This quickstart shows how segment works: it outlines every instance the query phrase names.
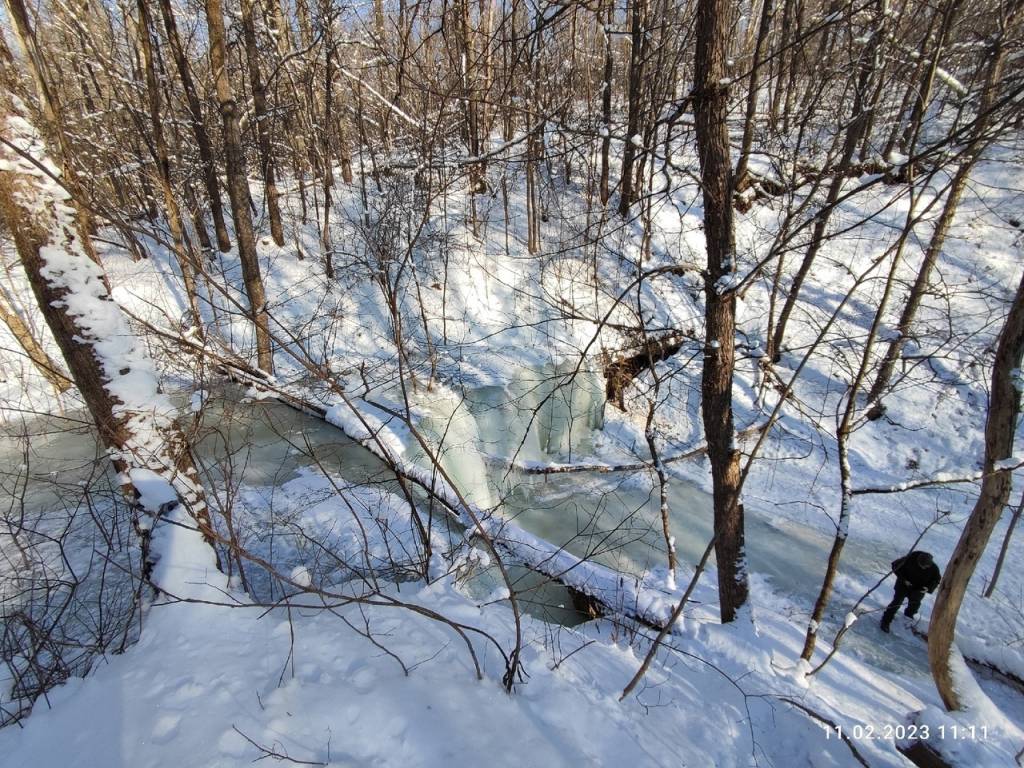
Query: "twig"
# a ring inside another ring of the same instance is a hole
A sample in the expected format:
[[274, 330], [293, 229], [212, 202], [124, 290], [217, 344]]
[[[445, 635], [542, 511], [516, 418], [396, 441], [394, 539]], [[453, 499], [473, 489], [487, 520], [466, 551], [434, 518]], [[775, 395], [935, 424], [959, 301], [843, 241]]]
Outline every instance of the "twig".
[[684, 593], [670, 617], [653, 642], [639, 669], [623, 690], [619, 698], [621, 702], [636, 686], [646, 673], [658, 649], [665, 637], [669, 633], [682, 612], [700, 577], [713, 550], [717, 537], [713, 536], [709, 542]]
[[1015, 464], [997, 467], [993, 472], [987, 473], [980, 471], [969, 475], [952, 478], [941, 477], [884, 487], [871, 487], [851, 490], [853, 495], [876, 494], [897, 493], [910, 490], [941, 485], [975, 482], [997, 473], [1012, 471], [1024, 467], [1024, 460]]
[[830, 727], [848, 747], [856, 760], [866, 768], [870, 768], [870, 765], [859, 751], [851, 740], [835, 722], [806, 706], [798, 701], [788, 697], [780, 696], [780, 700], [789, 704], [800, 710], [812, 718]]
[[277, 761], [285, 761], [299, 765], [322, 766], [327, 766], [328, 763], [317, 761], [309, 761], [293, 758], [285, 752], [279, 752], [259, 744], [239, 729], [232, 723], [232, 729], [241, 736], [249, 743], [262, 753], [260, 757], [256, 758], [253, 762], [257, 762], [268, 757]]

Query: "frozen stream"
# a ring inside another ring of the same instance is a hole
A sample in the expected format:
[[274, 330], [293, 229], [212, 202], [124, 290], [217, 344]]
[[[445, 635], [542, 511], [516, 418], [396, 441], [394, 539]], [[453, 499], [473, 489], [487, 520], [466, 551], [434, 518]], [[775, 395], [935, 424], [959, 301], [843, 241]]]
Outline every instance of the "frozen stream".
[[[465, 493], [483, 506], [500, 505], [500, 512], [531, 532], [582, 556], [634, 574], [665, 566], [665, 552], [652, 477], [642, 473], [574, 473], [542, 475], [507, 472], [507, 462], [486, 458], [519, 454], [519, 460], [580, 459], [591, 449], [592, 430], [600, 425], [593, 382], [584, 384], [562, 407], [541, 405], [544, 396], [522, 386], [511, 398], [507, 389], [489, 386], [448, 402], [424, 398], [417, 407], [420, 427], [439, 448], [443, 464]], [[267, 401], [211, 407], [205, 418], [211, 429], [196, 451], [210, 483], [229, 473], [245, 487], [278, 487], [314, 464], [353, 483], [391, 483], [385, 466], [334, 427], [281, 404]], [[16, 487], [26, 509], [63, 508], [96, 472], [97, 447], [84, 423], [55, 418], [37, 418], [23, 427], [32, 436], [28, 446], [6, 433], [0, 448], [0, 465], [9, 468], [0, 497], [4, 509], [17, 501], [11, 494]], [[802, 623], [819, 587], [832, 537], [818, 531], [771, 516], [770, 511], [747, 503], [746, 538], [751, 571], [800, 612], [794, 620]], [[865, 616], [845, 641], [846, 650], [880, 668], [929, 683], [925, 646], [904, 630], [889, 638], [879, 633], [876, 613]], [[670, 488], [671, 520], [684, 580], [712, 535], [711, 497], [683, 479], [673, 477]], [[829, 639], [853, 600], [875, 582], [898, 552], [882, 545], [869, 546], [852, 539], [845, 548], [833, 615], [822, 636]], [[582, 620], [569, 609], [564, 591], [530, 591], [523, 599], [532, 613], [566, 624]], [[514, 571], [526, 586], [541, 579], [523, 569]], [[888, 599], [892, 589], [884, 584], [870, 608]], [[514, 413], [538, 412], [532, 423], [514, 417]]]

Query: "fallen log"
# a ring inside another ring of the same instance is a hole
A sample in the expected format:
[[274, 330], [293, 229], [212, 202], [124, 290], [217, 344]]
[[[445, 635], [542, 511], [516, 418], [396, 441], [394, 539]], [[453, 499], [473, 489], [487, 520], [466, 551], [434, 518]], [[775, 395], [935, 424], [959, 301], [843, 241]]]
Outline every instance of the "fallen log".
[[606, 400], [625, 412], [624, 393], [626, 388], [641, 371], [648, 369], [678, 352], [687, 341], [694, 340], [688, 332], [674, 331], [659, 337], [649, 339], [637, 350], [610, 360], [604, 364], [604, 373], [606, 381]]
[[955, 768], [925, 741], [919, 739], [906, 744], [896, 743], [896, 749], [918, 768]]
[[[572, 473], [594, 473], [598, 474], [643, 471], [654, 469], [654, 463], [650, 461], [635, 462], [618, 464], [596, 463], [549, 463], [509, 461], [498, 457], [488, 456], [486, 460], [496, 463], [504, 463], [517, 472], [528, 475], [542, 475]], [[675, 454], [661, 459], [663, 465], [675, 463], [699, 457], [707, 453], [707, 442], [702, 440], [693, 446]], [[762, 432], [769, 426], [769, 421], [761, 421], [747, 426], [736, 433], [737, 439], [742, 440]]]
[[[749, 169], [734, 184], [733, 206], [739, 213], [747, 213], [754, 205], [774, 199], [795, 191], [806, 184], [830, 177], [839, 171], [834, 168], [823, 169], [807, 164], [797, 166], [796, 174], [786, 181], [757, 174]], [[845, 174], [846, 178], [854, 178], [869, 175], [880, 176], [885, 184], [892, 185], [907, 182], [905, 167], [875, 160], [852, 164]]]

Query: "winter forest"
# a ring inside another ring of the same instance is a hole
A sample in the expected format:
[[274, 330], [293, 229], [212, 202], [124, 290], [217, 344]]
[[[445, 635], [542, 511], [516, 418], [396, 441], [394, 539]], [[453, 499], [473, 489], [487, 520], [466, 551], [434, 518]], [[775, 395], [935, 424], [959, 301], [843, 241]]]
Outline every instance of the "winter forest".
[[1024, 0], [3, 0], [0, 36], [0, 763], [11, 768], [290, 765], [315, 766], [1024, 766], [1024, 568], [1016, 526], [1024, 508], [1024, 435], [1018, 436], [1024, 342]]

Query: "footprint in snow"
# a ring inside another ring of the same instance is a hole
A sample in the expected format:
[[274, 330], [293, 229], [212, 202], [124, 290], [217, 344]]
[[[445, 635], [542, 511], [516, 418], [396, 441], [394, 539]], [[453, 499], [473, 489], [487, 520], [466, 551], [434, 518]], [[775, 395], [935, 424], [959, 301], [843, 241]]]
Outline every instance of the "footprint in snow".
[[240, 758], [250, 753], [253, 749], [251, 744], [238, 732], [232, 728], [230, 728], [222, 734], [218, 741], [218, 747], [221, 753], [227, 756]]
[[156, 743], [165, 743], [176, 735], [181, 718], [179, 714], [166, 714], [160, 716], [155, 723], [152, 733], [152, 740]]
[[351, 687], [359, 693], [364, 694], [371, 692], [375, 688], [376, 675], [372, 669], [367, 666], [363, 666], [355, 671], [351, 676]]
[[165, 702], [173, 706], [181, 706], [193, 700], [206, 692], [206, 688], [202, 685], [198, 684], [193, 677], [189, 676], [180, 679], [168, 687], [172, 689], [166, 695]]

